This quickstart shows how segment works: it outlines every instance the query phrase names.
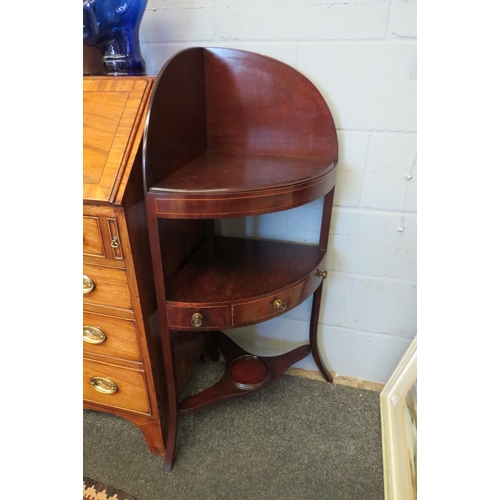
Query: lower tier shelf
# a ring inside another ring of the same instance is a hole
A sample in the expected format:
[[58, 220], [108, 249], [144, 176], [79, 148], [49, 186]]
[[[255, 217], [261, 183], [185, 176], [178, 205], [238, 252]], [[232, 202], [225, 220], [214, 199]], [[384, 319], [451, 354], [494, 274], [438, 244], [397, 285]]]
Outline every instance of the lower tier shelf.
[[249, 325], [264, 321], [279, 315], [297, 306], [313, 293], [321, 283], [324, 276], [322, 269], [325, 253], [316, 246], [282, 242], [216, 236], [206, 240], [173, 281], [166, 304], [169, 329], [190, 330], [197, 328], [204, 330], [221, 330]]
[[179, 403], [179, 411], [193, 410], [213, 402], [249, 393], [266, 387], [282, 375], [286, 369], [312, 352], [312, 345], [304, 345], [282, 355], [270, 357], [255, 356], [241, 348], [222, 332], [214, 332], [215, 341], [223, 356], [226, 364], [224, 374], [216, 384], [196, 394], [190, 396]]

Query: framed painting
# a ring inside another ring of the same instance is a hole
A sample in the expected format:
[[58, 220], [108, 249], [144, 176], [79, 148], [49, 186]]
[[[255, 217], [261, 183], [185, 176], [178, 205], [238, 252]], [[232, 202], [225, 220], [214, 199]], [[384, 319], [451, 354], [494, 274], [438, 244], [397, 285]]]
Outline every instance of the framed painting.
[[382, 440], [385, 500], [417, 500], [417, 337], [415, 337], [382, 391], [380, 395]]

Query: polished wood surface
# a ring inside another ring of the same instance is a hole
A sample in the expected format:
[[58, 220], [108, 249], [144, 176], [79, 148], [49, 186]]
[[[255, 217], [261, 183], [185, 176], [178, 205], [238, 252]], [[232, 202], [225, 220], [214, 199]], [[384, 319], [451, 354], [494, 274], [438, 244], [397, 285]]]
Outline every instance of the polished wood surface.
[[[233, 304], [232, 309], [232, 327], [239, 327], [257, 323], [271, 319], [287, 312], [302, 303], [321, 283], [321, 278], [317, 276], [311, 276], [296, 285], [288, 287], [282, 291], [272, 293], [263, 298], [247, 301], [243, 303]], [[279, 300], [286, 308], [281, 311], [275, 306], [275, 302]]]
[[[193, 314], [198, 313], [202, 314], [204, 320], [199, 330], [217, 330], [254, 324], [277, 316], [300, 304], [320, 285], [321, 278], [314, 273], [323, 265], [325, 252], [312, 245], [300, 245], [283, 242], [233, 238], [217, 236], [206, 241], [178, 274], [169, 286], [170, 292], [166, 302], [169, 324], [172, 328], [185, 329], [192, 329], [191, 319]], [[279, 310], [272, 304], [279, 299], [285, 304], [285, 309]]]
[[[84, 358], [83, 369], [83, 377], [84, 381], [83, 392], [84, 401], [87, 400], [109, 406], [146, 414], [151, 414], [151, 410], [146, 385], [145, 375], [143, 370], [134, 370], [120, 366], [107, 363], [98, 362]], [[103, 377], [112, 381], [119, 387], [114, 394], [104, 394], [99, 392], [93, 388], [90, 381], [96, 377]]]
[[[148, 235], [141, 167], [141, 143], [147, 107], [154, 79], [145, 77], [88, 77], [83, 80], [84, 86], [83, 254], [83, 272], [95, 281], [95, 289], [83, 296], [84, 408], [109, 413], [127, 419], [141, 430], [151, 452], [164, 455], [167, 437], [166, 418], [168, 413], [167, 392]], [[101, 394], [90, 385], [94, 377], [104, 377], [116, 383], [118, 390], [113, 394]], [[97, 328], [106, 335], [104, 342], [95, 344], [84, 341], [101, 336], [91, 328]]]
[[83, 151], [84, 161], [83, 184], [83, 199], [88, 200], [113, 202], [123, 177], [131, 168], [141, 140], [141, 134], [137, 134], [147, 103], [152, 84], [152, 79], [137, 78], [85, 77], [83, 81]]
[[230, 327], [231, 323], [231, 315], [229, 306], [210, 306], [206, 307], [201, 305], [183, 303], [179, 304], [173, 304], [167, 303], [167, 317], [170, 328], [181, 330], [193, 330], [193, 325], [192, 323], [194, 314], [201, 314], [202, 318], [202, 326], [198, 329], [203, 331], [210, 330], [217, 330]]
[[[187, 219], [208, 219], [228, 217], [240, 217], [270, 213], [294, 208], [305, 204], [327, 194], [335, 180], [336, 169], [329, 169], [326, 174], [319, 177], [314, 177], [294, 185], [283, 184], [272, 188], [257, 189], [236, 191], [227, 193], [222, 190], [175, 191], [154, 187], [150, 189], [151, 201], [158, 216], [166, 218]], [[290, 162], [288, 158], [280, 158], [272, 160], [274, 164], [284, 167]], [[259, 169], [247, 169], [247, 176], [250, 181]], [[267, 158], [257, 160], [253, 158], [252, 163], [267, 162]], [[207, 177], [202, 171], [199, 177]], [[252, 186], [259, 183], [251, 181]], [[193, 173], [190, 178], [197, 178]]]
[[[169, 471], [173, 464], [179, 410], [195, 409], [215, 401], [261, 389], [274, 381], [292, 364], [312, 353], [319, 369], [330, 382], [317, 345], [317, 332], [322, 285], [334, 191], [338, 146], [335, 126], [329, 108], [318, 90], [307, 78], [283, 63], [255, 53], [225, 48], [194, 48], [181, 51], [165, 64], [155, 81], [145, 126], [143, 179], [169, 402], [168, 433], [164, 466]], [[298, 207], [319, 198], [324, 198], [319, 243], [314, 245], [223, 237], [215, 234], [215, 219], [265, 214]], [[278, 356], [260, 358], [239, 348], [221, 330], [267, 321], [292, 309], [313, 294], [309, 343]], [[210, 388], [179, 402], [176, 375], [177, 353], [172, 343], [184, 334], [199, 332], [211, 338], [224, 357], [226, 369], [220, 381]]]
[[[113, 212], [111, 217], [103, 213], [96, 215], [84, 215], [83, 220], [83, 255], [95, 258], [87, 261], [90, 263], [94, 262], [99, 265], [103, 264], [109, 266], [124, 267], [122, 247], [120, 233], [115, 213]], [[109, 259], [105, 262], [100, 259]]]
[[150, 197], [155, 195], [155, 210], [159, 216], [169, 218], [212, 218], [256, 215], [294, 208], [326, 195], [333, 185], [338, 146], [335, 126], [327, 105], [319, 92], [310, 81], [289, 66], [261, 55], [229, 49], [211, 49], [193, 48], [180, 53], [164, 66], [153, 90], [146, 131], [144, 182]]
[[[83, 316], [84, 344], [84, 349], [86, 353], [93, 353], [100, 356], [109, 357], [114, 357], [118, 359], [125, 359], [133, 361], [140, 362], [142, 358], [135, 321], [124, 319], [109, 315], [92, 313], [84, 311]], [[98, 328], [105, 336], [105, 340], [101, 343], [94, 343], [86, 342], [87, 338], [93, 339], [92, 335], [86, 335], [86, 331], [89, 329]]]
[[159, 191], [164, 193], [181, 191], [184, 196], [188, 193], [197, 194], [215, 194], [220, 193], [227, 196], [232, 194], [256, 190], [269, 189], [275, 187], [289, 186], [323, 176], [334, 167], [328, 159], [304, 158], [267, 155], [241, 155], [216, 152], [210, 152], [204, 154], [167, 177], [163, 179], [152, 188], [151, 192]]
[[208, 150], [237, 153], [325, 159], [332, 164], [337, 163], [337, 137], [331, 112], [317, 88], [303, 75], [290, 66], [269, 57], [246, 51], [222, 48], [208, 48], [204, 50], [205, 70], [205, 83]]
[[83, 219], [83, 254], [96, 256], [106, 258], [104, 244], [102, 239], [99, 219], [98, 217], [84, 216]]
[[161, 70], [157, 78], [151, 99], [155, 102], [154, 106], [149, 103], [148, 118], [145, 128], [145, 155], [144, 184], [146, 189], [156, 184], [164, 177], [174, 172], [203, 154], [207, 149], [204, 80], [204, 49], [191, 49], [182, 52], [172, 59]]
[[98, 304], [125, 309], [132, 309], [132, 304], [126, 271], [122, 269], [118, 269], [111, 267], [88, 265], [84, 264], [83, 269], [83, 273], [94, 281], [95, 285], [94, 290], [83, 295], [83, 303]]
[[[319, 162], [312, 177], [317, 177], [336, 164], [338, 155], [337, 137], [334, 123], [328, 107], [317, 88], [305, 77], [289, 66], [266, 56], [244, 51], [221, 48], [192, 48], [179, 53], [163, 67], [156, 82], [150, 106], [148, 123], [146, 129], [146, 166], [144, 176], [146, 189], [162, 187], [162, 181], [207, 152], [242, 156], [265, 155], [325, 160]], [[224, 171], [229, 179], [234, 174], [241, 180], [239, 169], [235, 168]], [[261, 183], [263, 179], [262, 171], [251, 177], [251, 181]], [[281, 175], [274, 185], [279, 185], [285, 176]], [[232, 185], [238, 189], [237, 181]]]
[[305, 245], [279, 241], [259, 240], [218, 236], [206, 241], [178, 274], [171, 286], [171, 290], [167, 298], [167, 302], [211, 303], [235, 303], [241, 301], [254, 300], [275, 291], [285, 289], [302, 280], [320, 266], [325, 255], [325, 251], [321, 251], [314, 245]]
[[[257, 357], [252, 355], [240, 347], [221, 332], [217, 332], [216, 339], [226, 364], [224, 374], [217, 383], [201, 392], [187, 397], [179, 405], [179, 410], [184, 411], [197, 409], [213, 402], [247, 394], [251, 391], [262, 389], [269, 385], [282, 375], [290, 366], [299, 361], [311, 353], [311, 346], [307, 345], [301, 346], [281, 355], [268, 357], [261, 356]], [[256, 366], [256, 358], [262, 362]]]

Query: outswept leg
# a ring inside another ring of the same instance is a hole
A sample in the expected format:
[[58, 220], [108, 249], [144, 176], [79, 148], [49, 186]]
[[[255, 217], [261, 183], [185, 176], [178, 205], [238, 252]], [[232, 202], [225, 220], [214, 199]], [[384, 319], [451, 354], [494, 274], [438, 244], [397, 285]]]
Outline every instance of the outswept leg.
[[225, 372], [219, 381], [210, 387], [181, 401], [178, 409], [182, 411], [192, 410], [206, 405], [213, 402], [245, 394], [266, 387], [278, 378], [293, 364], [307, 356], [311, 351], [311, 345], [303, 345], [283, 355], [267, 357], [254, 355], [244, 350], [222, 332], [215, 332], [215, 338], [225, 361]]
[[317, 331], [319, 319], [319, 313], [322, 293], [323, 283], [314, 291], [310, 327], [310, 342], [313, 358], [319, 370], [327, 382], [333, 383], [333, 377], [328, 371], [325, 366], [318, 348], [317, 339]]

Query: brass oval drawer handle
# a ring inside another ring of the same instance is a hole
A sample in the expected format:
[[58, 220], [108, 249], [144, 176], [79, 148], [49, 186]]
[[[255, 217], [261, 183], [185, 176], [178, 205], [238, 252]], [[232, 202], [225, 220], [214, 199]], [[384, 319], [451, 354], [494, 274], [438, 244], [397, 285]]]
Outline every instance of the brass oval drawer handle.
[[276, 299], [273, 303], [273, 307], [279, 311], [280, 312], [284, 311], [286, 309], [287, 305], [280, 299]]
[[327, 270], [321, 271], [318, 268], [316, 271], [316, 276], [321, 276], [325, 280], [328, 274]]
[[89, 277], [85, 275], [83, 275], [83, 294], [85, 294], [89, 293], [93, 291], [95, 287], [95, 284], [93, 280]]
[[118, 389], [118, 387], [116, 383], [109, 379], [104, 377], [93, 377], [90, 382], [93, 388], [98, 392], [109, 395], [116, 393]]
[[117, 236], [113, 237], [110, 244], [111, 244], [111, 247], [115, 249], [119, 247], [119, 241]]
[[83, 326], [83, 341], [90, 344], [101, 344], [106, 341], [107, 337], [105, 333], [98, 327], [90, 326]]
[[191, 325], [195, 327], [199, 327], [203, 325], [202, 324], [203, 317], [201, 313], [195, 313], [192, 315], [191, 324]]

